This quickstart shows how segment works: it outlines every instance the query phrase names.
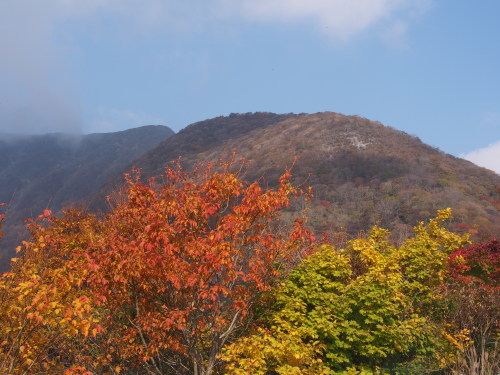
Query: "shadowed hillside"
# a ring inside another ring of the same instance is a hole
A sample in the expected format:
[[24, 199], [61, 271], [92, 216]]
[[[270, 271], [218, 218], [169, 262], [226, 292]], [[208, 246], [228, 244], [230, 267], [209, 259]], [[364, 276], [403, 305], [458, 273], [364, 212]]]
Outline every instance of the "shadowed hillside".
[[84, 204], [84, 200], [100, 188], [109, 178], [117, 173], [139, 156], [173, 134], [172, 130], [164, 126], [146, 126], [121, 132], [84, 135], [53, 134], [29, 136], [0, 135], [0, 201], [10, 204], [4, 230], [7, 236], [2, 239], [0, 255], [4, 258], [0, 263], [5, 265], [5, 258], [12, 255], [19, 234], [24, 228], [23, 219], [39, 215], [43, 209], [48, 208], [56, 212], [65, 206], [77, 203]]

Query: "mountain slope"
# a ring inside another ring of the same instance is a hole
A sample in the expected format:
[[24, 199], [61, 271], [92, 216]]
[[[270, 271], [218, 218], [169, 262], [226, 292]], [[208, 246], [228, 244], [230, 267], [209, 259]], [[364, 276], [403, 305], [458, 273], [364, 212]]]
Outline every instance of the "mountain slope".
[[217, 149], [225, 149], [228, 141], [245, 137], [251, 137], [255, 131], [269, 127], [288, 119], [296, 118], [299, 115], [291, 114], [255, 113], [250, 113], [246, 114], [232, 114], [226, 117], [222, 116], [192, 124], [182, 130], [171, 139], [167, 139], [154, 148], [147, 152], [132, 163], [142, 169], [146, 176], [153, 176], [162, 172], [166, 162], [182, 157], [186, 163], [191, 159], [194, 161], [202, 158], [204, 153], [209, 153]]
[[10, 203], [5, 225], [6, 238], [2, 239], [1, 244], [5, 257], [12, 255], [12, 250], [24, 218], [38, 215], [45, 207], [57, 212], [64, 206], [83, 201], [88, 197], [100, 189], [103, 184], [127, 165], [146, 151], [154, 147], [160, 142], [174, 134], [170, 128], [163, 126], [146, 126], [121, 132], [84, 135], [53, 134], [30, 136], [0, 135], [0, 202]]
[[[319, 233], [327, 230], [335, 234], [335, 241], [342, 241], [377, 224], [392, 230], [397, 241], [407, 237], [416, 223], [433, 216], [438, 209], [453, 207], [455, 219], [451, 224], [453, 230], [472, 232], [478, 238], [492, 237], [500, 232], [500, 176], [466, 161], [446, 154], [423, 143], [417, 138], [367, 119], [333, 113], [299, 114], [246, 113], [214, 118], [193, 124], [172, 136], [170, 128], [148, 127], [110, 134], [98, 134], [77, 138], [59, 135], [28, 137], [0, 141], [0, 201], [11, 202], [6, 232], [18, 233], [23, 218], [37, 215], [46, 207], [56, 211], [65, 205], [82, 201], [93, 210], [106, 210], [105, 197], [123, 183], [123, 174], [134, 166], [142, 168], [144, 177], [161, 175], [168, 162], [179, 158], [188, 167], [199, 161], [211, 161], [230, 157], [236, 149], [237, 157], [252, 160], [246, 176], [249, 180], [260, 179], [263, 184], [273, 186], [287, 166], [294, 165], [292, 172], [297, 185], [312, 186], [315, 195], [309, 206], [309, 223]], [[11, 238], [0, 242], [11, 254], [15, 243]]]
[[[454, 229], [470, 231], [478, 236], [489, 237], [500, 232], [499, 202], [500, 198], [500, 176], [466, 161], [444, 153], [423, 143], [417, 138], [375, 122], [355, 116], [346, 116], [334, 113], [326, 113], [278, 116], [266, 113], [256, 113], [217, 118], [194, 124], [168, 139], [132, 163], [142, 168], [146, 176], [159, 175], [168, 161], [181, 157], [185, 164], [228, 157], [236, 149], [239, 157], [253, 161], [247, 173], [249, 179], [263, 179], [270, 185], [276, 182], [285, 167], [293, 164], [294, 157], [298, 158], [292, 172], [297, 183], [312, 187], [315, 195], [310, 208], [310, 224], [319, 232], [326, 230], [353, 235], [366, 230], [374, 224], [379, 224], [392, 230], [399, 239], [406, 237], [417, 222], [433, 216], [436, 210], [448, 207], [454, 207]], [[116, 177], [112, 185], [117, 186]]]

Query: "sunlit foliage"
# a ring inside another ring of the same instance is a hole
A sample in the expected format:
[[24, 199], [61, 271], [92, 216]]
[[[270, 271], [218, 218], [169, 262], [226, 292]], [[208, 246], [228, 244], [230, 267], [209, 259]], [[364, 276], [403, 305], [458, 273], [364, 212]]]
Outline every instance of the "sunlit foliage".
[[435, 288], [444, 283], [448, 254], [467, 243], [467, 238], [444, 230], [441, 223], [450, 216], [450, 210], [444, 210], [427, 224], [421, 224], [415, 228], [415, 235], [398, 248], [389, 245], [387, 230], [375, 227], [368, 238], [353, 240], [346, 249], [338, 250], [326, 244], [300, 264], [275, 292], [276, 304], [264, 327], [259, 327], [255, 333], [236, 342], [225, 350], [228, 372], [232, 374], [362, 374], [423, 373], [427, 370], [446, 367], [455, 353], [454, 344], [462, 339], [448, 334], [441, 321], [437, 320], [442, 302]]
[[124, 200], [102, 219], [73, 210], [55, 220], [47, 210], [31, 226], [31, 240], [20, 246], [21, 256], [14, 263], [13, 272], [2, 275], [0, 287], [1, 298], [0, 327], [1, 362], [0, 373], [15, 374], [43, 372], [114, 374], [126, 368], [145, 374], [181, 373], [209, 375], [218, 369], [220, 350], [228, 339], [234, 337], [251, 318], [250, 309], [261, 293], [273, 286], [283, 272], [299, 261], [313, 239], [299, 218], [291, 229], [279, 224], [279, 213], [301, 192], [291, 185], [289, 171], [282, 176], [276, 189], [263, 190], [257, 182], [247, 184], [239, 176], [242, 166], [231, 161], [218, 164], [204, 164], [187, 174], [177, 163], [167, 168], [161, 184], [154, 180], [142, 183], [138, 173], [127, 176], [127, 192]]

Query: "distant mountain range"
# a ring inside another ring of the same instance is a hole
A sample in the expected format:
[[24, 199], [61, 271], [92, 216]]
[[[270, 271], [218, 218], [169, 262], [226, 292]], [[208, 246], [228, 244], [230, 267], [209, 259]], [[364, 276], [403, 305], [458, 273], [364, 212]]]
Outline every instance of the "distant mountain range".
[[167, 126], [146, 126], [120, 132], [84, 135], [52, 134], [27, 136], [0, 134], [0, 201], [9, 204], [4, 230], [6, 236], [0, 240], [0, 253], [3, 257], [0, 261], [0, 270], [5, 269], [6, 259], [11, 256], [24, 226], [23, 219], [38, 216], [44, 208], [48, 208], [56, 212], [65, 206], [76, 203], [85, 204], [86, 200], [102, 187], [111, 177], [120, 172], [130, 163], [148, 150], [175, 133]]
[[296, 184], [313, 187], [314, 195], [309, 208], [309, 223], [317, 232], [330, 231], [339, 242], [379, 224], [393, 231], [396, 241], [405, 238], [417, 222], [433, 216], [438, 208], [454, 207], [453, 230], [473, 232], [477, 238], [488, 238], [500, 233], [500, 176], [466, 161], [444, 153], [421, 142], [418, 138], [363, 118], [332, 113], [298, 114], [247, 113], [215, 118], [190, 125], [175, 135], [167, 128], [145, 127], [124, 132], [90, 136], [86, 142], [62, 136], [41, 136], [32, 140], [0, 141], [0, 200], [9, 202], [15, 190], [10, 216], [14, 218], [36, 215], [48, 205], [55, 210], [71, 202], [85, 202], [93, 210], [105, 210], [105, 197], [123, 183], [122, 174], [134, 166], [142, 168], [144, 177], [160, 175], [168, 162], [178, 158], [188, 167], [199, 161], [209, 161], [228, 157], [236, 150], [237, 156], [252, 161], [246, 175], [248, 179], [260, 179], [266, 186], [273, 186], [286, 166], [291, 166], [297, 158], [292, 171]]

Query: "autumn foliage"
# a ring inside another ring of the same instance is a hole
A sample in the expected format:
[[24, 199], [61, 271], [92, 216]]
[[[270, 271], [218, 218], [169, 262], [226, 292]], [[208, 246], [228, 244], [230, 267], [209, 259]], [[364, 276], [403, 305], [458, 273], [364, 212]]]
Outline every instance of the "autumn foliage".
[[302, 217], [286, 223], [287, 209], [295, 199], [309, 199], [309, 195], [290, 184], [290, 171], [285, 171], [274, 189], [263, 189], [258, 182], [244, 182], [244, 165], [232, 160], [200, 165], [187, 172], [177, 163], [172, 163], [161, 177], [144, 182], [138, 170], [126, 176], [126, 189], [113, 200], [109, 214], [99, 217], [74, 208], [54, 216], [48, 209], [28, 224], [30, 239], [18, 247], [19, 258], [12, 260], [12, 271], [0, 276], [0, 375], [39, 374], [87, 375], [108, 374], [161, 375], [170, 374], [202, 375], [219, 374], [302, 375], [461, 374], [495, 375], [498, 371], [498, 355], [499, 240], [470, 245], [468, 236], [450, 232], [443, 225], [451, 216], [451, 209], [439, 211], [437, 217], [414, 227], [414, 234], [396, 246], [387, 230], [375, 226], [367, 237], [351, 240], [340, 249], [328, 244], [316, 245]]
[[325, 244], [315, 253], [305, 259], [275, 291], [276, 308], [262, 326], [256, 328], [254, 334], [241, 338], [225, 350], [229, 374], [291, 374], [304, 375], [327, 374], [416, 374], [447, 367], [463, 337], [447, 331], [442, 323], [435, 315], [441, 302], [434, 288], [445, 283], [446, 270], [445, 265], [451, 250], [459, 248], [467, 242], [467, 237], [452, 233], [441, 227], [442, 222], [450, 216], [450, 210], [445, 210], [427, 224], [422, 223], [415, 228], [415, 235], [399, 247], [390, 246], [387, 230], [375, 227], [368, 238], [353, 240], [345, 249], [339, 250]]
[[[12, 271], [0, 276], [0, 374], [11, 374], [61, 373], [69, 368], [78, 356], [87, 337], [96, 335], [102, 331], [91, 307], [91, 291], [83, 286], [87, 273], [82, 255], [87, 250], [86, 246], [89, 242], [87, 230], [93, 221], [75, 213], [68, 213], [63, 219], [50, 219], [50, 211], [46, 211], [34, 222], [29, 225], [33, 241], [23, 243], [21, 257], [13, 260]], [[39, 223], [48, 220], [51, 224], [46, 228]]]
[[454, 251], [450, 256], [448, 264], [448, 270], [451, 277], [444, 289], [444, 294], [450, 301], [450, 306], [447, 317], [456, 329], [466, 330], [470, 339], [469, 343], [463, 350], [463, 355], [459, 357], [455, 366], [457, 372], [487, 374], [497, 372], [500, 366], [500, 356], [498, 352], [498, 341], [500, 337], [500, 242], [497, 238], [487, 242], [470, 245]]
[[135, 366], [139, 364], [154, 373], [165, 373], [171, 366], [188, 368], [191, 374], [211, 374], [217, 365], [217, 355], [224, 344], [247, 319], [250, 308], [258, 296], [273, 285], [285, 267], [295, 260], [307, 247], [310, 238], [299, 220], [289, 233], [278, 227], [278, 212], [290, 204], [290, 198], [298, 192], [289, 182], [289, 172], [281, 176], [278, 189], [263, 191], [258, 183], [246, 184], [231, 170], [235, 165], [223, 162], [216, 171], [214, 165], [205, 165], [190, 173], [183, 172], [179, 165], [166, 169], [166, 183], [159, 185], [154, 179], [145, 184], [141, 183], [138, 175], [128, 177], [128, 200], [107, 217], [105, 235], [94, 243], [94, 249], [89, 254], [88, 266], [91, 273], [88, 282], [97, 293], [98, 306], [107, 311], [105, 329], [112, 334], [104, 345], [104, 352], [113, 354], [118, 362], [125, 360]]
[[14, 271], [2, 276], [2, 326], [0, 330], [3, 335], [2, 373], [67, 372], [118, 373], [125, 368], [133, 368], [141, 373], [156, 374], [174, 373], [212, 374], [220, 363], [218, 355], [226, 341], [233, 338], [251, 317], [250, 310], [261, 293], [272, 287], [280, 276], [308, 250], [312, 237], [299, 218], [291, 229], [279, 224], [279, 211], [289, 206], [291, 198], [301, 193], [289, 183], [289, 171], [282, 176], [276, 189], [263, 190], [257, 182], [248, 184], [242, 181], [235, 162], [223, 162], [217, 165], [206, 164], [187, 174], [177, 163], [166, 169], [162, 184], [153, 179], [143, 183], [138, 172], [127, 176], [127, 193], [124, 201], [116, 206], [110, 214], [101, 219], [75, 211], [68, 211], [60, 218], [52, 218], [47, 211], [31, 224], [32, 240], [23, 244], [20, 258], [14, 262]]

